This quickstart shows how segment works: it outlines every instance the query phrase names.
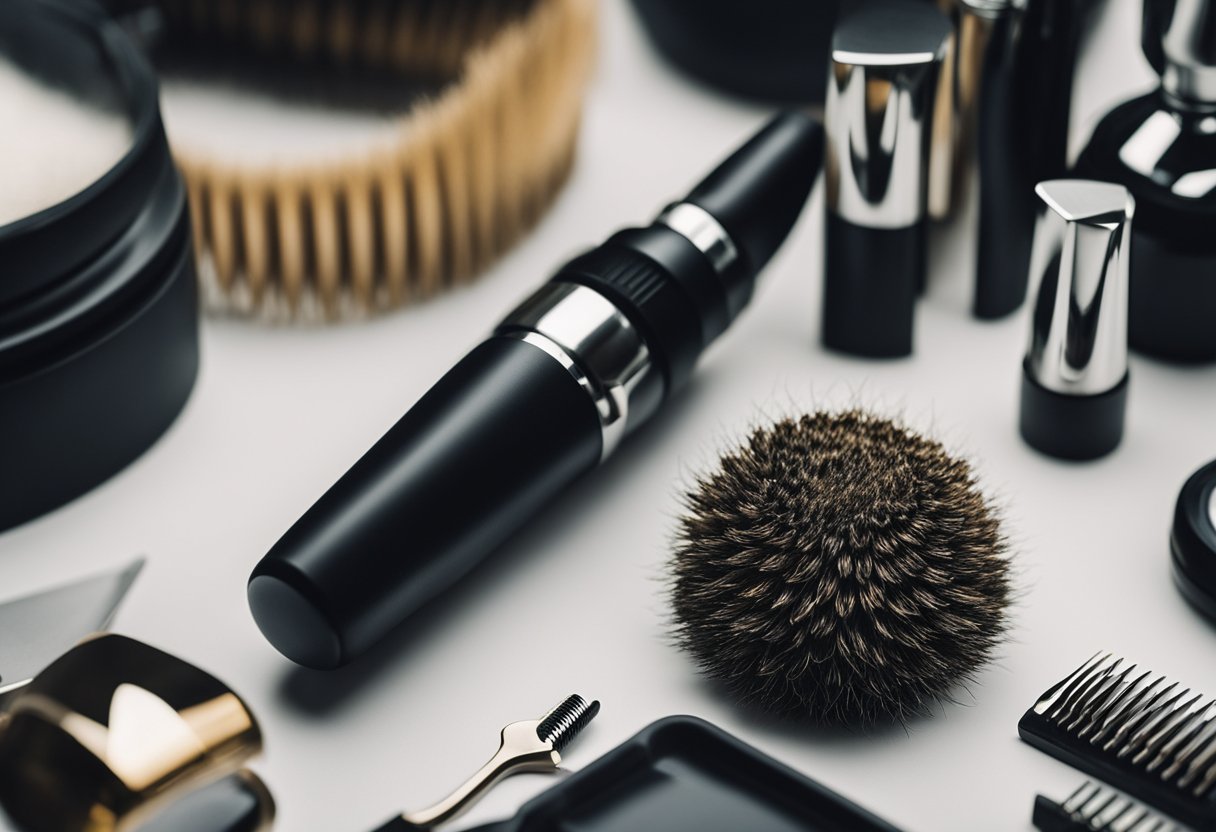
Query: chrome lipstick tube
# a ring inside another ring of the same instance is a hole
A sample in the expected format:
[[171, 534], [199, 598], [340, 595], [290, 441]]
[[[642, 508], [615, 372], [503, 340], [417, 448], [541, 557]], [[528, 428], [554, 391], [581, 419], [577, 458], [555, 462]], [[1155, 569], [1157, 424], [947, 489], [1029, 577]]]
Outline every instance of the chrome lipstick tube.
[[1044, 453], [1065, 459], [1084, 460], [1104, 456], [1118, 445], [1123, 435], [1128, 385], [1128, 301], [1131, 228], [1135, 203], [1124, 186], [1086, 180], [1054, 180], [1038, 184], [1036, 191], [1042, 203], [1035, 232], [1030, 279], [1032, 284], [1031, 333], [1023, 367], [1020, 425], [1026, 443]]
[[831, 350], [868, 357], [899, 357], [912, 353], [915, 300], [925, 281], [927, 186], [937, 82], [951, 34], [948, 20], [932, 4], [869, 2], [842, 16], [834, 35], [826, 101], [826, 144], [827, 210], [825, 284], [823, 302], [822, 341]]
[[313, 668], [332, 668], [347, 663], [453, 585], [578, 478], [594, 469], [686, 383], [702, 351], [729, 327], [750, 300], [757, 275], [780, 246], [803, 208], [822, 161], [822, 128], [806, 115], [790, 112], [776, 118], [651, 225], [620, 231], [599, 247], [571, 261], [504, 320], [494, 333], [459, 362], [284, 535], [254, 570], [247, 592], [255, 621], [272, 644], [290, 659]]

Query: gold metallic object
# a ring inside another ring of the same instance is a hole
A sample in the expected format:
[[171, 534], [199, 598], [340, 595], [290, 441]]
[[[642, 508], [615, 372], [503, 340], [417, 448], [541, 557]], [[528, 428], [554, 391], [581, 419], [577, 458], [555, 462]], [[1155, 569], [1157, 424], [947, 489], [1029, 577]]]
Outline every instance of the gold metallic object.
[[358, 71], [399, 80], [401, 107], [409, 105], [410, 89], [420, 81], [438, 82], [438, 91], [395, 118], [391, 134], [368, 146], [361, 142], [334, 158], [266, 163], [235, 158], [208, 149], [206, 137], [182, 133], [168, 120], [170, 138], [188, 188], [203, 282], [212, 309], [275, 318], [340, 318], [402, 306], [472, 280], [523, 236], [551, 206], [573, 167], [583, 101], [595, 49], [596, 0], [231, 0], [223, 4], [190, 0], [155, 0], [168, 30], [184, 43], [264, 58], [289, 66], [320, 67], [332, 75]]
[[262, 733], [245, 703], [225, 685], [202, 671], [162, 651], [119, 635], [100, 635], [83, 642], [52, 663], [10, 699], [0, 733], [0, 805], [21, 828], [37, 832], [131, 832], [179, 798], [228, 777], [239, 776], [262, 798], [260, 829], [268, 828], [273, 806], [264, 787], [252, 774], [242, 773], [242, 766], [262, 749]]
[[[561, 762], [560, 751], [595, 717], [599, 709], [599, 702], [588, 703], [581, 696], [572, 695], [540, 719], [511, 723], [502, 729], [499, 749], [479, 771], [442, 801], [424, 810], [401, 815], [399, 819], [412, 828], [429, 829], [450, 821], [469, 808], [500, 780], [515, 773], [556, 771]], [[398, 828], [391, 823], [384, 829]]]

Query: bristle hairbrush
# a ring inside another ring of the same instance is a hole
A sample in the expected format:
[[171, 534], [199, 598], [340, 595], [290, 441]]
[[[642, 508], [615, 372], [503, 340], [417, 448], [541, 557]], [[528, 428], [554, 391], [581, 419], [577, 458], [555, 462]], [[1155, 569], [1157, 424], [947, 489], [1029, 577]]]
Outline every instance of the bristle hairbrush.
[[1087, 781], [1063, 801], [1057, 802], [1040, 794], [1036, 796], [1032, 819], [1035, 827], [1043, 832], [1183, 832], [1179, 827], [1136, 802], [1107, 787]]
[[1099, 653], [1051, 689], [1019, 721], [1019, 734], [1028, 743], [1198, 829], [1216, 829], [1216, 701], [1108, 653]]
[[1004, 634], [1010, 590], [1006, 543], [993, 508], [982, 495], [969, 463], [949, 454], [941, 444], [883, 418], [857, 410], [840, 413], [815, 413], [756, 430], [742, 446], [724, 455], [717, 470], [702, 477], [686, 499], [687, 511], [678, 531], [671, 592], [678, 640], [705, 672], [742, 703], [820, 723], [864, 724], [921, 715], [973, 676], [995, 649]]
[[[179, 44], [208, 51], [225, 67], [234, 55], [267, 61], [276, 66], [318, 70], [355, 86], [366, 76], [400, 79], [399, 112], [389, 136], [369, 145], [361, 143], [335, 158], [266, 161], [230, 158], [209, 148], [207, 136], [169, 126], [170, 139], [188, 186], [203, 280], [212, 308], [280, 317], [332, 317], [401, 305], [468, 281], [516, 242], [543, 214], [564, 183], [573, 163], [583, 93], [595, 47], [594, 4], [591, 0], [396, 0], [260, 0], [201, 3], [190, 0], [143, 0], [159, 14], [165, 54], [174, 54]], [[411, 102], [410, 85], [423, 81], [438, 91]]]

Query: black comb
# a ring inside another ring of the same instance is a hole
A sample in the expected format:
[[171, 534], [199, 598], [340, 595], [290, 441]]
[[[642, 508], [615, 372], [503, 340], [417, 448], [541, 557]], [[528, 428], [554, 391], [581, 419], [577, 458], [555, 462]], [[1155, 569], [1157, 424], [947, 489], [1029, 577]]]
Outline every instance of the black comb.
[[1108, 653], [1100, 653], [1047, 691], [1019, 722], [1019, 734], [1026, 742], [1154, 807], [1177, 820], [1201, 830], [1216, 830], [1216, 701], [1155, 675]]
[[1107, 787], [1087, 781], [1061, 803], [1037, 794], [1033, 814], [1033, 824], [1042, 832], [1183, 832], [1180, 827], [1134, 801]]

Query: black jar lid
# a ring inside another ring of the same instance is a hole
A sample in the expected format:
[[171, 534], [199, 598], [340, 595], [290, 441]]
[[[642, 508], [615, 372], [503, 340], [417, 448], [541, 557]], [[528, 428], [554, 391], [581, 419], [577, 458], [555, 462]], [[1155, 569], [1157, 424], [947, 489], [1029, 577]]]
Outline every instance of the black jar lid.
[[143, 55], [123, 31], [108, 20], [99, 6], [80, 0], [42, 0], [32, 5], [28, 2], [5, 3], [0, 13], [0, 53], [30, 75], [100, 109], [124, 115], [130, 122], [133, 139], [124, 156], [99, 179], [64, 201], [0, 227], [0, 256], [4, 279], [0, 281], [0, 307], [53, 290], [110, 245], [134, 222], [161, 178], [167, 153], [160, 116], [156, 78]]
[[1197, 608], [1216, 620], [1216, 460], [1197, 471], [1184, 485], [1177, 502], [1171, 540], [1171, 547], [1175, 578], [1184, 596]]
[[142, 454], [172, 423], [188, 398], [199, 370], [198, 298], [185, 185], [174, 166], [160, 117], [156, 75], [134, 41], [91, 0], [0, 0], [0, 54], [25, 74], [106, 113], [125, 117], [131, 128], [130, 145], [113, 166], [89, 186], [57, 204], [0, 226], [0, 492], [0, 531], [46, 513], [100, 484]]

